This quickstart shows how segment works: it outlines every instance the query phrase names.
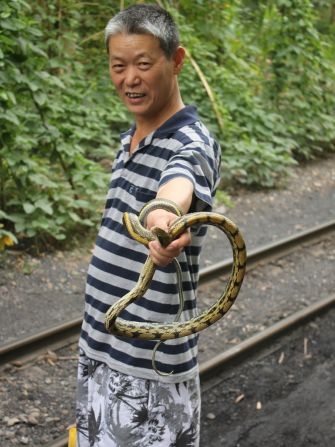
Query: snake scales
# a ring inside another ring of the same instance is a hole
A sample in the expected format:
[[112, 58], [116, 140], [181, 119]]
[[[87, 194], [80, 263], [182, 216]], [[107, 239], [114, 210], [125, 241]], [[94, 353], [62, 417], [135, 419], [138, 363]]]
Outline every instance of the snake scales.
[[[223, 317], [233, 305], [241, 287], [246, 267], [246, 250], [243, 238], [236, 224], [221, 214], [210, 212], [198, 212], [182, 215], [178, 207], [172, 202], [161, 199], [156, 199], [143, 206], [139, 216], [133, 214], [125, 213], [123, 217], [124, 224], [132, 237], [147, 246], [156, 236], [165, 247], [187, 229], [195, 225], [206, 224], [215, 226], [224, 232], [228, 238], [233, 252], [233, 267], [225, 289], [214, 304], [199, 315], [187, 321], [175, 321], [171, 323], [152, 323], [127, 321], [117, 317], [127, 306], [145, 294], [155, 273], [156, 266], [149, 255], [146, 261], [135, 287], [107, 310], [105, 317], [105, 326], [108, 331], [119, 336], [149, 340], [168, 340], [182, 337], [202, 331]], [[162, 208], [173, 212], [179, 216], [170, 226], [168, 234], [158, 229], [146, 230], [142, 224], [147, 214], [155, 208]]]

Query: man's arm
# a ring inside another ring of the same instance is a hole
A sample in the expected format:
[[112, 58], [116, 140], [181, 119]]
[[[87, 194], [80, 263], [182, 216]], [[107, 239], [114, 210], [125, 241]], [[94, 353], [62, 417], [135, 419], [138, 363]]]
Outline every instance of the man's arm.
[[[156, 198], [160, 198], [172, 200], [174, 202], [181, 208], [184, 213], [188, 212], [192, 203], [194, 188], [192, 182], [185, 177], [179, 177], [169, 181], [160, 188], [157, 193]], [[153, 241], [149, 243], [150, 254], [154, 262], [158, 265], [165, 266], [171, 262], [173, 258], [178, 256], [185, 246], [189, 245], [191, 241], [191, 236], [189, 231], [186, 231], [182, 234], [167, 247], [163, 248], [158, 241]], [[147, 218], [147, 226], [149, 229], [154, 226], [159, 227], [168, 232], [169, 225], [176, 219], [176, 215], [163, 209], [158, 209], [150, 212]]]

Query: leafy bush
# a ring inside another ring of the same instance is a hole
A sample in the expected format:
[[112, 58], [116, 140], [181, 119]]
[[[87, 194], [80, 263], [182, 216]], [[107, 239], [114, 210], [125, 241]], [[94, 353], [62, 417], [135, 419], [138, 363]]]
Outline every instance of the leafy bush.
[[[107, 19], [132, 1], [81, 3], [71, 0], [64, 2], [26, 2], [22, 0], [8, 0], [0, 5], [0, 249], [22, 240], [50, 243], [60, 240], [68, 241], [74, 234], [85, 234], [86, 229], [97, 225], [109, 175], [103, 167], [110, 165], [119, 144], [119, 133], [127, 128], [131, 119], [110, 85], [106, 54], [103, 49], [103, 30]], [[224, 186], [239, 183], [249, 186], [273, 187], [284, 180], [295, 160], [335, 149], [335, 77], [334, 62], [335, 48], [333, 14], [326, 0], [321, 1], [318, 9], [312, 0], [279, 0], [275, 2], [257, 2], [253, 0], [195, 1], [160, 0], [156, 1], [171, 11], [180, 26], [182, 42], [187, 49], [187, 57], [180, 81], [184, 102], [197, 105], [200, 115], [215, 134], [222, 146]]]
[[333, 113], [335, 105], [334, 86], [335, 86], [334, 59], [330, 60], [327, 53], [331, 44], [317, 30], [318, 16], [312, 1], [308, 0], [282, 0], [275, 4], [271, 4], [264, 7], [262, 31], [262, 50], [268, 54], [269, 61], [267, 73], [267, 93], [283, 118], [287, 132], [296, 143], [295, 154], [300, 158], [311, 158], [315, 153], [335, 149], [335, 122]]
[[0, 202], [2, 211], [1, 218], [0, 238], [9, 244], [15, 240], [13, 233], [20, 239], [35, 238], [44, 241], [64, 239], [69, 232], [78, 233], [88, 226], [94, 225], [100, 218], [100, 208], [107, 178], [98, 161], [103, 156], [112, 157], [112, 135], [108, 110], [90, 94], [90, 84], [86, 82], [83, 66], [72, 59], [71, 51], [65, 51], [65, 40], [53, 38], [51, 32], [47, 41], [24, 1], [11, 1], [0, 5], [0, 13], [2, 33], [0, 37], [2, 51], [0, 55], [1, 71], [0, 110], [1, 143], [0, 156]]

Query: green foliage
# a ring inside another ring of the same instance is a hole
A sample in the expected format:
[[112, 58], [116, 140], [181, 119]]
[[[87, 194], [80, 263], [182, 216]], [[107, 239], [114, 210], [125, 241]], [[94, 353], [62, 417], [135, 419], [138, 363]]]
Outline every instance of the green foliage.
[[186, 65], [184, 73], [181, 77], [184, 96], [197, 104], [201, 114], [220, 140], [223, 153], [223, 178], [225, 184], [238, 182], [251, 186], [274, 187], [286, 177], [290, 167], [296, 163], [296, 158], [311, 158], [315, 153], [325, 150], [334, 150], [335, 122], [333, 113], [335, 96], [334, 51], [329, 53], [330, 41], [319, 33], [316, 27], [318, 17], [310, 0], [285, 0], [273, 2], [235, 1], [211, 1], [212, 8], [208, 8], [208, 2], [181, 2], [178, 14], [172, 9], [181, 27], [182, 39], [200, 66], [215, 95], [216, 107], [220, 112], [224, 125], [220, 126], [208, 97], [190, 64]]
[[[58, 37], [59, 29], [55, 24], [55, 15], [49, 15], [49, 11], [38, 7], [34, 10], [22, 1], [10, 1], [0, 6], [1, 31], [0, 118], [1, 137], [0, 162], [0, 202], [4, 226], [21, 239], [38, 238], [47, 242], [51, 239], [63, 240], [69, 232], [80, 233], [85, 227], [94, 225], [100, 218], [100, 208], [107, 178], [97, 161], [102, 157], [112, 157], [111, 141], [114, 136], [110, 128], [111, 120], [107, 109], [95, 98], [91, 84], [85, 80], [83, 64], [78, 63], [74, 57], [74, 49], [70, 46], [67, 34]], [[0, 238], [4, 236], [14, 238], [2, 230]], [[47, 30], [48, 38], [42, 33]]]
[[[110, 85], [107, 59], [103, 41], [103, 30], [107, 20], [121, 8], [134, 2], [128, 1], [77, 2], [73, 0], [58, 2], [9, 0], [0, 4], [0, 250], [20, 240], [36, 240], [38, 244], [64, 240], [75, 234], [82, 234], [99, 221], [109, 175], [103, 167], [110, 166], [119, 144], [119, 133], [128, 128], [131, 119]], [[260, 2], [255, 0], [195, 1], [159, 0], [158, 3], [170, 10], [180, 26], [182, 42], [189, 52], [180, 80], [184, 102], [197, 105], [200, 114], [221, 143], [223, 163], [223, 185], [233, 185], [237, 182], [250, 186], [272, 187], [281, 183], [297, 159], [310, 158], [321, 152], [334, 150], [335, 134], [334, 101], [335, 9], [331, 1], [283, 0]]]
[[321, 152], [325, 148], [334, 149], [335, 133], [335, 122], [333, 114], [335, 104], [334, 89], [334, 61], [327, 58], [329, 44], [316, 29], [317, 20], [316, 11], [310, 0], [283, 0], [264, 7], [262, 34], [266, 36], [263, 40], [263, 48], [269, 56], [267, 91], [273, 103], [284, 118], [286, 129], [297, 144], [295, 152], [299, 157], [310, 158], [317, 152]]

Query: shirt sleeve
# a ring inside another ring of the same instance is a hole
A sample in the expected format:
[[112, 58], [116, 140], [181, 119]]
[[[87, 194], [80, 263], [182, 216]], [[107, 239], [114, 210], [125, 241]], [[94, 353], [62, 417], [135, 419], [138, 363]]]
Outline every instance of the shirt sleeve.
[[161, 176], [160, 180], [159, 187], [171, 180], [178, 177], [186, 177], [193, 183], [194, 189], [194, 196], [190, 211], [192, 212], [199, 211], [210, 211], [212, 208], [214, 195], [220, 179], [220, 169], [221, 153], [219, 145], [215, 143], [212, 147], [200, 141], [189, 144], [177, 150], [168, 162], [166, 167]]

